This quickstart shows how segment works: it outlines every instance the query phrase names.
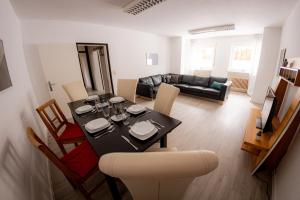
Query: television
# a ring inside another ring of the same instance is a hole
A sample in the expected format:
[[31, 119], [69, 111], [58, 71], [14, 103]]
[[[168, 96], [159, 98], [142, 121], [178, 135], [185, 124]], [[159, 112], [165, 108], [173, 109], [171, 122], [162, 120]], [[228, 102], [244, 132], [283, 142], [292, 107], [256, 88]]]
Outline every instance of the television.
[[262, 132], [269, 132], [273, 131], [272, 122], [273, 117], [274, 117], [276, 106], [277, 103], [275, 94], [272, 88], [270, 87], [269, 87], [266, 95], [264, 103], [262, 107], [261, 113], [261, 117], [257, 119], [256, 127], [260, 129], [261, 129]]
[[11, 87], [12, 85], [11, 79], [9, 73], [5, 56], [3, 44], [2, 40], [0, 38], [0, 91], [5, 90], [7, 88]]

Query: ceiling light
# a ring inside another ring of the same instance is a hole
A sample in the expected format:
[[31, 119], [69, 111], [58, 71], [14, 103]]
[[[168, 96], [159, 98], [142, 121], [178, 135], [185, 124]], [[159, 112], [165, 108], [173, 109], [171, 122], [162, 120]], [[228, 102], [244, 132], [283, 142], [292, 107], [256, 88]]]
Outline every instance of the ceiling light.
[[165, 1], [167, 0], [135, 0], [131, 2], [124, 7], [124, 11], [130, 14], [135, 15], [136, 15], [156, 5]]
[[223, 25], [215, 26], [211, 27], [207, 27], [191, 30], [189, 30], [189, 33], [194, 35], [195, 34], [199, 34], [211, 32], [224, 31], [234, 30], [235, 29], [235, 25], [233, 24], [227, 24]]

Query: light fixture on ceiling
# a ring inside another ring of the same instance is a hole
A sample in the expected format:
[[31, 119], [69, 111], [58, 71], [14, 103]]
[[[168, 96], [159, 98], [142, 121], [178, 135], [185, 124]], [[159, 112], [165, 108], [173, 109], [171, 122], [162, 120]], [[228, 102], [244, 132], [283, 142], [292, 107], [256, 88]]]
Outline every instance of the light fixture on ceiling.
[[194, 34], [199, 34], [211, 32], [224, 31], [234, 30], [235, 29], [235, 25], [233, 24], [224, 24], [226, 25], [222, 25], [210, 27], [206, 27], [197, 29], [189, 30], [188, 32], [191, 34], [196, 35]]
[[131, 2], [124, 7], [124, 11], [130, 14], [135, 15], [136, 15], [152, 7], [165, 1], [167, 0], [135, 0]]

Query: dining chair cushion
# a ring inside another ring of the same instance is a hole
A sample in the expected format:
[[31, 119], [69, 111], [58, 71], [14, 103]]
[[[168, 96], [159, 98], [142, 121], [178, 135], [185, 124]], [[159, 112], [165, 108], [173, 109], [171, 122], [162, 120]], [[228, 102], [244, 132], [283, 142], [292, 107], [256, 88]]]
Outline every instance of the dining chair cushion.
[[84, 134], [81, 129], [79, 125], [75, 123], [76, 124], [70, 123], [68, 122], [65, 129], [59, 137], [58, 140], [62, 141], [73, 140], [77, 138], [85, 137], [84, 136]]
[[61, 159], [62, 162], [72, 171], [77, 174], [82, 178], [86, 176], [92, 169], [97, 167], [99, 158], [98, 157], [91, 147], [87, 141], [84, 141], [84, 142], [70, 152], [64, 155]]

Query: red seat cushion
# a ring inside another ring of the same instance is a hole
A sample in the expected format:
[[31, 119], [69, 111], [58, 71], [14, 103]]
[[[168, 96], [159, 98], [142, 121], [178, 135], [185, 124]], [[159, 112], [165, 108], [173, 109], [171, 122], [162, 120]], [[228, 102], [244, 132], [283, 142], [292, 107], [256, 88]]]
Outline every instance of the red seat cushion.
[[61, 159], [61, 160], [69, 169], [83, 178], [84, 177], [92, 170], [96, 167], [97, 167], [99, 158], [98, 157], [91, 147], [87, 141], [85, 141], [82, 143], [70, 152], [64, 155]]
[[62, 134], [59, 136], [59, 140], [63, 141], [64, 140], [70, 140], [78, 138], [85, 137], [84, 134], [81, 129], [79, 125], [77, 124], [67, 123], [66, 127]]

